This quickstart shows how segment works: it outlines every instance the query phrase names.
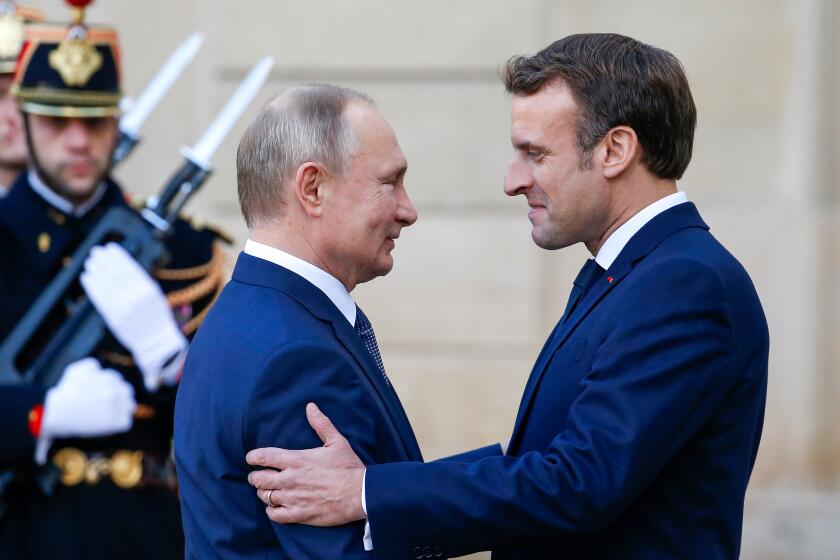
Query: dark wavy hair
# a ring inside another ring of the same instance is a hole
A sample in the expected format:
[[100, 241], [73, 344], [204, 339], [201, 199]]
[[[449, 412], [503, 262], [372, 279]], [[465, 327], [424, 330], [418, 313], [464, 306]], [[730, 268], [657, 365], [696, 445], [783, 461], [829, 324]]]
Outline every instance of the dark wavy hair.
[[669, 52], [619, 34], [577, 34], [560, 39], [532, 56], [516, 56], [510, 59], [501, 71], [507, 92], [516, 95], [531, 95], [545, 85], [559, 81], [569, 89], [581, 109], [577, 126], [577, 138], [583, 166], [590, 166], [593, 148], [614, 126], [625, 125], [634, 130], [644, 151], [642, 163], [657, 177], [675, 180], [681, 178], [691, 159], [696, 121], [696, 109], [684, 70], [678, 59]]

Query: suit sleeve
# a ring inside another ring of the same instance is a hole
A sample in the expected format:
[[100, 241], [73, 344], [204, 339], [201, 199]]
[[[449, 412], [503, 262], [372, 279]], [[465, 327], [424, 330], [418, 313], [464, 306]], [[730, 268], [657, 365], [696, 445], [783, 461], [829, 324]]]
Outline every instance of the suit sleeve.
[[500, 443], [495, 443], [497, 444], [490, 445], [454, 455], [441, 458], [436, 461], [449, 462], [453, 462], [470, 463], [489, 457], [499, 456], [503, 455]]
[[[355, 451], [367, 466], [376, 461], [379, 437], [385, 437], [377, 407], [378, 400], [365, 384], [353, 364], [333, 347], [321, 342], [291, 344], [277, 353], [265, 364], [257, 386], [250, 400], [245, 419], [244, 440], [249, 449], [271, 446], [295, 449], [319, 447], [323, 444], [307, 422], [305, 408], [308, 402], [316, 403], [342, 431]], [[280, 546], [290, 559], [372, 558], [363, 548], [364, 522], [359, 522], [333, 528], [271, 524]], [[264, 505], [254, 496], [254, 515], [265, 516]]]
[[41, 387], [29, 385], [13, 385], [9, 386], [0, 386], [0, 429], [3, 433], [3, 442], [0, 446], [0, 468], [7, 469], [27, 467], [34, 463], [34, 457], [35, 437], [30, 433], [28, 419], [30, 411], [37, 405], [43, 404], [45, 391]]
[[562, 533], [599, 531], [633, 502], [712, 413], [736, 381], [729, 361], [733, 344], [731, 314], [722, 283], [714, 270], [699, 262], [687, 259], [652, 267], [631, 280], [615, 313], [620, 319], [597, 350], [590, 370], [582, 381], [583, 389], [571, 406], [565, 430], [557, 434], [546, 454], [531, 452], [518, 457], [495, 456], [468, 463], [442, 461], [426, 464], [391, 464], [370, 466], [366, 473], [367, 510], [377, 554], [390, 559], [410, 558], [417, 546], [439, 545], [451, 556], [513, 545], [525, 546]]

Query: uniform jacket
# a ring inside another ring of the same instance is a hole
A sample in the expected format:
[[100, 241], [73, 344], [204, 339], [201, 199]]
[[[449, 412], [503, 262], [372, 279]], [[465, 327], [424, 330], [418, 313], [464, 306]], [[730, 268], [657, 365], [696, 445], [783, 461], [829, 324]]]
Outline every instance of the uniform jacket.
[[[36, 486], [23, 482], [34, 470], [34, 438], [28, 430], [27, 417], [33, 406], [44, 401], [44, 388], [25, 386], [1, 386], [0, 391], [0, 428], [8, 437], [0, 448], [0, 467], [15, 469], [20, 483], [11, 488], [6, 498], [9, 513], [0, 525], [0, 557], [30, 558], [55, 557], [54, 542], [62, 542], [63, 558], [136, 557], [175, 558], [182, 554], [182, 540], [177, 499], [171, 489], [122, 490], [106, 480], [92, 486], [56, 487], [52, 496], [45, 496]], [[0, 207], [0, 342], [8, 335], [81, 242], [111, 207], [128, 206], [123, 193], [115, 182], [108, 180], [103, 197], [81, 218], [61, 212], [42, 199], [30, 186], [26, 173], [22, 173]], [[220, 235], [209, 229], [196, 228], [183, 220], [177, 220], [174, 235], [166, 243], [171, 259], [153, 274], [167, 294], [175, 316], [188, 337], [194, 332], [222, 284], [224, 255], [215, 243]], [[170, 454], [176, 387], [165, 387], [153, 393], [147, 391], [128, 351], [109, 335], [93, 354], [104, 366], [118, 370], [134, 388], [136, 399], [141, 406], [130, 432], [99, 438], [55, 440], [50, 456], [65, 447], [78, 448], [90, 457], [99, 454], [109, 456], [117, 450], [141, 451], [163, 463]], [[136, 518], [155, 518], [147, 543], [130, 545], [141, 532]], [[56, 324], [64, 318], [62, 311], [49, 324]]]
[[765, 317], [750, 278], [738, 262], [712, 236], [692, 203], [670, 208], [649, 222], [631, 239], [607, 271], [549, 337], [534, 366], [524, 392], [507, 456], [502, 456], [498, 445], [425, 465], [399, 464], [370, 466], [366, 473], [367, 507], [376, 557], [391, 560], [428, 557], [429, 550], [452, 556], [493, 548], [495, 559], [595, 558], [600, 559], [736, 559], [739, 553], [744, 497], [761, 436], [767, 380], [768, 335]]
[[246, 480], [251, 468], [244, 462], [247, 451], [268, 445], [300, 450], [322, 445], [306, 420], [305, 405], [313, 401], [342, 428], [344, 434], [365, 464], [398, 461], [422, 461], [421, 454], [398, 397], [382, 375], [352, 326], [323, 292], [302, 277], [275, 264], [244, 253], [239, 256], [231, 281], [225, 288], [196, 337], [188, 355], [177, 400], [175, 422], [175, 453], [180, 486], [188, 558], [205, 559], [347, 559], [371, 557], [363, 549], [363, 522], [336, 528], [326, 528], [275, 524], [265, 516], [265, 507]]

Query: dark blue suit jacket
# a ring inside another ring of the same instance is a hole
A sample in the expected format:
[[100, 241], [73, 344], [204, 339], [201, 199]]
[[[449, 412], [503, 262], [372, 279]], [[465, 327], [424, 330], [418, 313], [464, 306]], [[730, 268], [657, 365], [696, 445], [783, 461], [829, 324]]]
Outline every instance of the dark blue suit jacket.
[[322, 444], [305, 419], [305, 404], [315, 402], [337, 423], [365, 464], [422, 460], [416, 440], [395, 392], [388, 386], [352, 326], [323, 292], [298, 275], [266, 261], [241, 253], [232, 277], [195, 337], [186, 362], [176, 404], [174, 445], [180, 483], [187, 558], [210, 559], [338, 559], [371, 557], [363, 549], [363, 522], [331, 529], [273, 524], [246, 478], [251, 469], [245, 462], [245, 454], [256, 447], [277, 446], [293, 449], [315, 448]]
[[507, 457], [501, 455], [498, 445], [425, 465], [399, 464], [370, 466], [366, 474], [367, 506], [376, 556], [390, 560], [421, 557], [438, 545], [444, 554], [455, 556], [483, 549], [494, 549], [496, 559], [616, 558], [625, 559], [701, 559], [736, 558], [739, 552], [744, 496], [761, 435], [767, 380], [768, 335], [765, 317], [751, 281], [741, 265], [711, 235], [692, 203], [675, 206], [653, 219], [632, 238], [606, 273], [551, 335], [532, 370], [521, 404]]

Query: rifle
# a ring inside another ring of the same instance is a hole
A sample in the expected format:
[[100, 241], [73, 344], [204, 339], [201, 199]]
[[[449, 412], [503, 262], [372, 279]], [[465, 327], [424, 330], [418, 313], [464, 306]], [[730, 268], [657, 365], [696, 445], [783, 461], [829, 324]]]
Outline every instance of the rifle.
[[[212, 171], [210, 160], [224, 138], [263, 85], [274, 63], [272, 57], [265, 57], [251, 71], [192, 150], [185, 147], [182, 152], [186, 160], [168, 182], [158, 196], [150, 198], [140, 215], [122, 206], [110, 209], [72, 256], [69, 264], [56, 276], [0, 347], [0, 384], [36, 383], [46, 388], [56, 386], [68, 365], [91, 354], [105, 336], [108, 327], [79, 286], [79, 278], [90, 250], [95, 246], [114, 241], [119, 242], [148, 272], [167, 260], [164, 242], [172, 232], [172, 225], [189, 198], [198, 191]], [[51, 495], [59, 478], [58, 469], [50, 466], [37, 470], [32, 479], [45, 495]], [[66, 318], [48, 337], [44, 348], [35, 348], [55, 312], [68, 309]], [[0, 471], [0, 519], [7, 509], [3, 497], [16, 476], [15, 471]]]
[[183, 41], [168, 59], [142, 93], [136, 102], [130, 104], [130, 109], [120, 118], [119, 125], [120, 136], [112, 157], [112, 166], [115, 166], [126, 158], [133, 150], [140, 140], [140, 129], [148, 117], [174, 83], [180, 76], [196, 55], [203, 43], [203, 35], [199, 32], [195, 32]]
[[[209, 161], [224, 138], [255, 96], [267, 78], [274, 61], [271, 57], [265, 57], [253, 68], [221, 112], [194, 147], [181, 149], [186, 160], [167, 183], [158, 196], [151, 197], [140, 214], [123, 207], [111, 208], [73, 254], [68, 265], [56, 276], [0, 347], [0, 384], [36, 383], [49, 389], [58, 383], [68, 365], [91, 354], [104, 337], [107, 329], [104, 321], [79, 287], [79, 277], [84, 268], [84, 262], [93, 247], [113, 241], [118, 242], [149, 272], [167, 260], [164, 242], [172, 232], [172, 225], [189, 198], [197, 192], [212, 171]], [[63, 309], [68, 309], [66, 319], [49, 331], [49, 319]], [[45, 346], [34, 348], [44, 333], [49, 333]]]

